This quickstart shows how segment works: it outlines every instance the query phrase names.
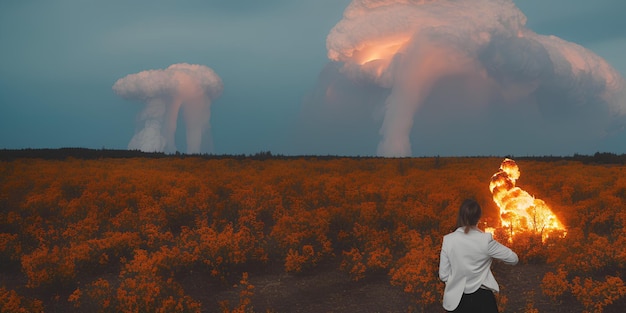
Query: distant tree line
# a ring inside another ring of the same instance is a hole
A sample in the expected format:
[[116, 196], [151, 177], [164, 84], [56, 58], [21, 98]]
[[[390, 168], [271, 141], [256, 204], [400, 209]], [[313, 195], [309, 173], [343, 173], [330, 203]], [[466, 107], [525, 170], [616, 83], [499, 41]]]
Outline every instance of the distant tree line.
[[343, 158], [357, 159], [364, 158], [380, 158], [369, 156], [348, 156], [350, 157], [335, 155], [303, 155], [289, 156], [278, 154], [274, 154], [270, 151], [262, 151], [252, 154], [210, 154], [206, 153], [200, 154], [186, 154], [178, 151], [174, 153], [170, 154], [162, 152], [145, 152], [138, 150], [106, 149], [95, 149], [67, 147], [55, 149], [46, 148], [38, 149], [27, 148], [23, 149], [0, 149], [0, 160], [9, 161], [21, 158], [34, 158], [48, 160], [64, 160], [69, 158], [89, 160], [107, 158], [147, 158], [151, 159], [168, 158], [183, 158], [190, 157], [208, 159], [234, 159], [238, 160], [249, 159], [255, 160], [284, 159], [310, 159], [329, 160]]
[[550, 162], [562, 160], [573, 161], [578, 161], [584, 164], [626, 164], [626, 154], [618, 154], [607, 152], [596, 152], [595, 154], [591, 155], [574, 154], [573, 156], [536, 156], [516, 157], [513, 159], [520, 160], [524, 159], [526, 160], [541, 161], [545, 161]]
[[[137, 150], [107, 149], [69, 148], [50, 149], [49, 148], [35, 149], [28, 148], [24, 149], [0, 149], [0, 160], [9, 161], [21, 158], [35, 158], [47, 160], [64, 160], [68, 158], [82, 159], [86, 160], [108, 158], [148, 158], [152, 159], [165, 158], [172, 158], [199, 157], [205, 159], [250, 159], [257, 160], [280, 159], [313, 159], [328, 160], [340, 158], [357, 159], [364, 159], [379, 158], [374, 156], [349, 156], [327, 155], [305, 155], [287, 156], [279, 154], [274, 154], [270, 151], [261, 151], [254, 154], [237, 154], [233, 155], [221, 154], [187, 154], [179, 152], [172, 154], [167, 154], [163, 152], [145, 152]], [[585, 164], [626, 164], [626, 154], [618, 154], [607, 152], [597, 152], [592, 155], [575, 154], [572, 156], [555, 156], [551, 155], [537, 156], [504, 156], [515, 159], [552, 162], [565, 160], [570, 161], [579, 161]], [[443, 157], [435, 156], [436, 163], [440, 162]], [[491, 155], [482, 157], [499, 157]]]

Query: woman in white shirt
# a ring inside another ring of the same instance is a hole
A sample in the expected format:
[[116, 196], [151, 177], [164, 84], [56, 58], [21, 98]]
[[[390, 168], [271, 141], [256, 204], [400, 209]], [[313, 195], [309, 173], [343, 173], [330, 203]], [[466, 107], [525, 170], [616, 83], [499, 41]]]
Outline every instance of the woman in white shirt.
[[490, 269], [493, 259], [499, 259], [507, 264], [514, 265], [518, 263], [518, 256], [512, 250], [493, 239], [492, 234], [484, 232], [477, 228], [477, 225], [482, 213], [480, 205], [475, 200], [467, 199], [460, 205], [457, 221], [458, 228], [453, 232], [444, 236], [440, 257], [439, 274], [440, 279], [445, 283], [443, 302], [444, 309], [449, 312], [470, 312], [474, 313], [489, 312], [498, 312], [497, 305], [494, 292], [499, 292], [499, 287]]

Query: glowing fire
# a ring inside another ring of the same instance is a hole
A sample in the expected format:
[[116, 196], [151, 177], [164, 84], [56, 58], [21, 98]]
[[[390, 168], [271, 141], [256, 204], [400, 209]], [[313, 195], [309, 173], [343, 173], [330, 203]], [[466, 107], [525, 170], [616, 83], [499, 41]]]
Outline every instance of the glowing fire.
[[493, 195], [493, 199], [500, 209], [500, 217], [502, 225], [511, 231], [511, 234], [521, 231], [530, 231], [542, 234], [543, 239], [547, 238], [550, 231], [561, 231], [565, 234], [565, 228], [544, 201], [540, 199], [536, 199], [527, 192], [516, 186], [516, 181], [520, 176], [520, 171], [514, 160], [506, 158], [501, 164], [499, 171], [492, 176], [490, 184], [490, 189]]

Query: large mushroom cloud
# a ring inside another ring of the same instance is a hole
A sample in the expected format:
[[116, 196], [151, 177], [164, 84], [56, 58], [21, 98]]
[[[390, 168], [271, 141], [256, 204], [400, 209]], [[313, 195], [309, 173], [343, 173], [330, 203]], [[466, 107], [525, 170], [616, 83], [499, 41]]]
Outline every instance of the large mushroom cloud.
[[[343, 17], [327, 35], [327, 50], [330, 61], [320, 77], [316, 88], [303, 104], [303, 112], [316, 121], [309, 122], [309, 134], [314, 127], [324, 128], [324, 133], [335, 134], [322, 138], [331, 145], [332, 140], [349, 139], [344, 125], [354, 124], [368, 140], [375, 140], [376, 155], [391, 157], [403, 157], [418, 154], [482, 154], [486, 151], [503, 154], [518, 153], [575, 153], [582, 149], [593, 149], [598, 141], [621, 130], [626, 122], [626, 96], [624, 78], [602, 58], [582, 46], [553, 36], [537, 34], [526, 27], [526, 16], [509, 0], [354, 0], [346, 8]], [[518, 151], [521, 141], [533, 143], [537, 151]], [[372, 135], [371, 127], [377, 127], [378, 134]]]

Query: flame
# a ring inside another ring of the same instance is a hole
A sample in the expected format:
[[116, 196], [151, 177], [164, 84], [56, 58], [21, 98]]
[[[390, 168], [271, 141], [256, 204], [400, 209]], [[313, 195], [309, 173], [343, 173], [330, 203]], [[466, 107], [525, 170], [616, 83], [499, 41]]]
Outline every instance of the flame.
[[500, 210], [500, 217], [502, 226], [510, 230], [513, 236], [516, 232], [531, 231], [542, 235], [542, 239], [546, 239], [551, 231], [559, 231], [565, 234], [565, 228], [548, 206], [543, 200], [534, 198], [527, 192], [516, 186], [516, 182], [519, 178], [521, 173], [517, 165], [514, 160], [507, 158], [501, 163], [499, 171], [492, 176], [489, 188], [492, 193], [494, 202], [497, 204]]

